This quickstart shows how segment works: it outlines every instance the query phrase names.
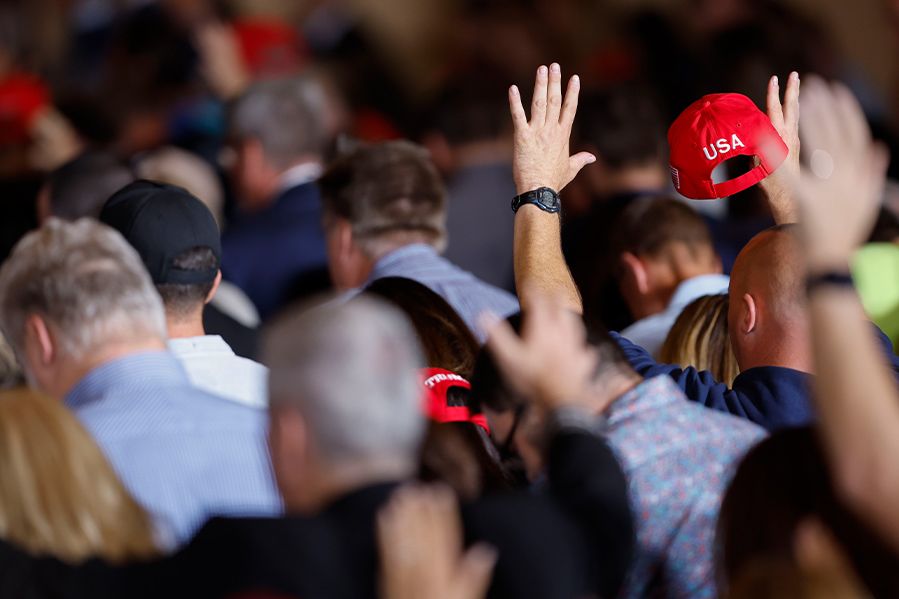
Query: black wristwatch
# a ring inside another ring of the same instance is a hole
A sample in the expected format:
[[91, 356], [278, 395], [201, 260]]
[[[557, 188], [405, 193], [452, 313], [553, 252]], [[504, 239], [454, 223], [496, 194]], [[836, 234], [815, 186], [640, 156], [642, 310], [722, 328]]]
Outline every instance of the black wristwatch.
[[555, 190], [547, 187], [540, 188], [526, 192], [513, 198], [511, 205], [513, 212], [517, 212], [522, 205], [527, 204], [533, 204], [537, 206], [542, 210], [546, 212], [555, 214], [560, 212], [561, 208], [561, 201], [559, 195]]

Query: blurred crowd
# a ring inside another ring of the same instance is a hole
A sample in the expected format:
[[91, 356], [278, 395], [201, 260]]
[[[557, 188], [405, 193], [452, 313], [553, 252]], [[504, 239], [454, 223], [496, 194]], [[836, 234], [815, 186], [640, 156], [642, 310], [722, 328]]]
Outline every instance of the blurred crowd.
[[[0, 4], [0, 598], [150, 597], [468, 599], [487, 597], [895, 597], [899, 592], [899, 470], [891, 460], [899, 446], [899, 212], [898, 101], [835, 41], [833, 23], [793, 3], [774, 0], [689, 0], [673, 6], [564, 0], [353, 1], [349, 0], [32, 0]], [[872, 0], [885, 21], [899, 27], [899, 4]]]

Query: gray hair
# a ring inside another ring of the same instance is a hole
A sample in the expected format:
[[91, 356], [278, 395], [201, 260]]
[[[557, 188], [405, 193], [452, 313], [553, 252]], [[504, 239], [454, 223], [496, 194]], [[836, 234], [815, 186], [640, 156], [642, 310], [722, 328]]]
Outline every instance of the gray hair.
[[356, 298], [346, 303], [331, 302], [288, 316], [268, 333], [263, 346], [264, 360], [270, 367], [269, 392], [272, 406], [291, 405], [302, 413], [316, 442], [316, 448], [324, 459], [332, 463], [358, 462], [370, 459], [415, 460], [424, 434], [425, 420], [421, 402], [422, 393], [419, 371], [423, 361], [417, 338], [407, 319], [396, 309], [381, 301], [367, 298]]
[[162, 302], [138, 254], [118, 232], [87, 217], [71, 223], [52, 218], [42, 227], [24, 236], [0, 270], [0, 326], [15, 349], [21, 353], [27, 316], [41, 315], [59, 338], [61, 352], [69, 356], [88, 354], [107, 343], [147, 339], [152, 337], [165, 338], [166, 324]]
[[277, 168], [284, 169], [304, 155], [318, 156], [323, 153], [326, 141], [325, 116], [325, 91], [318, 82], [310, 77], [294, 77], [296, 78], [263, 81], [255, 84], [236, 101], [230, 115], [230, 134], [237, 139], [255, 139], [259, 141], [268, 160]]

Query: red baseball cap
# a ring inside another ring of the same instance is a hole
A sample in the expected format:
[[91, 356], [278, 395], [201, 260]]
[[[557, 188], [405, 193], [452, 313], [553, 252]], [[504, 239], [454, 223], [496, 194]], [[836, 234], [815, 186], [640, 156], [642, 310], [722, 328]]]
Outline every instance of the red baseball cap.
[[423, 384], [425, 392], [425, 412], [430, 419], [440, 423], [457, 422], [470, 422], [479, 426], [489, 433], [489, 428], [486, 418], [483, 414], [473, 414], [466, 402], [470, 396], [471, 386], [469, 382], [461, 376], [448, 370], [437, 368], [426, 368], [421, 371]]
[[[683, 196], [694, 199], [710, 199], [727, 197], [746, 189], [762, 180], [777, 169], [787, 156], [788, 149], [766, 115], [745, 95], [733, 93], [706, 95], [687, 107], [671, 126], [668, 133], [671, 175], [676, 190]], [[738, 155], [758, 156], [759, 165], [734, 179], [716, 184], [712, 179], [712, 171], [720, 164]]]

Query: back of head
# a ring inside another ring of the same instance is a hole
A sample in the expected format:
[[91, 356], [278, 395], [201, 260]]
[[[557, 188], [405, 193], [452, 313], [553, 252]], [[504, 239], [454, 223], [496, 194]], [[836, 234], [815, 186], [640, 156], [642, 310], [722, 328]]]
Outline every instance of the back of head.
[[49, 215], [68, 220], [73, 220], [83, 217], [97, 217], [104, 203], [114, 193], [135, 179], [130, 169], [113, 154], [101, 151], [90, 150], [81, 154], [49, 174], [47, 181], [49, 188]]
[[203, 202], [212, 214], [217, 224], [221, 225], [224, 219], [224, 192], [221, 182], [213, 168], [205, 160], [194, 154], [173, 146], [167, 146], [153, 151], [142, 156], [135, 168], [138, 177], [170, 184], [184, 188]]
[[479, 348], [479, 344], [464, 321], [442, 297], [424, 285], [416, 281], [400, 277], [386, 277], [375, 281], [365, 289], [365, 293], [380, 297], [400, 309], [409, 319], [417, 334], [423, 350], [427, 366], [441, 368], [454, 372], [465, 378], [470, 378]]
[[505, 100], [505, 87], [491, 82], [505, 81], [505, 76], [492, 76], [479, 71], [459, 75], [448, 83], [435, 105], [434, 114], [434, 125], [452, 147], [475, 143], [494, 141], [511, 136], [511, 122], [508, 116], [508, 106]]
[[386, 239], [417, 241], [428, 243], [440, 249], [445, 245], [446, 193], [442, 182], [425, 149], [408, 141], [391, 141], [361, 146], [342, 156], [332, 163], [318, 183], [322, 194], [325, 218], [343, 218], [351, 224], [354, 240], [370, 255], [377, 258], [383, 249], [382, 242]]
[[124, 487], [89, 434], [62, 404], [24, 389], [0, 392], [0, 536], [34, 553], [46, 553], [68, 561], [79, 562], [94, 556], [116, 561], [149, 557], [156, 553], [150, 519]]
[[39, 315], [47, 321], [50, 328], [59, 338], [60, 352], [70, 357], [89, 357], [92, 352], [110, 343], [125, 343], [164, 339], [166, 328], [162, 303], [138, 254], [116, 231], [90, 218], [68, 223], [54, 218], [21, 240], [0, 270], [0, 326], [15, 349], [22, 351], [26, 319], [31, 315]]
[[754, 294], [766, 302], [769, 313], [773, 315], [777, 322], [786, 326], [798, 316], [804, 315], [804, 265], [796, 225], [789, 224], [772, 227], [760, 233], [750, 240], [737, 257], [732, 270], [731, 277], [730, 295], [733, 301], [746, 293]]
[[218, 275], [221, 256], [220, 234], [212, 213], [199, 199], [181, 187], [144, 180], [138, 180], [126, 186], [109, 198], [99, 216], [100, 221], [117, 230], [139, 254], [161, 297], [169, 320], [181, 320], [201, 317], [202, 308], [213, 288]]
[[767, 229], [754, 237], [739, 254], [732, 269], [729, 292], [729, 330], [735, 354], [742, 370], [758, 366], [780, 366], [808, 372], [813, 369], [805, 303], [804, 276], [804, 263], [795, 225], [782, 225]]
[[674, 244], [680, 244], [685, 247], [689, 258], [696, 262], [708, 262], [711, 266], [717, 260], [709, 228], [702, 216], [685, 203], [672, 198], [662, 197], [648, 197], [633, 201], [623, 210], [615, 221], [612, 243], [614, 255], [619, 256], [625, 253], [660, 259], [668, 258]]
[[701, 371], [706, 370], [710, 371], [716, 380], [730, 385], [740, 372], [731, 345], [728, 330], [728, 294], [702, 296], [685, 307], [670, 330], [660, 351], [659, 358], [661, 362], [678, 364], [684, 367], [692, 366]]
[[595, 148], [604, 165], [614, 169], [655, 165], [665, 170], [665, 133], [661, 115], [649, 92], [634, 85], [617, 85], [606, 89], [587, 93], [579, 100], [578, 117], [575, 122], [575, 137], [579, 143]]
[[[522, 400], [503, 379], [501, 372], [490, 350], [486, 346], [478, 353], [471, 381], [472, 392], [476, 403], [496, 412], [505, 412], [516, 408]], [[587, 343], [597, 351], [598, 361], [592, 380], [599, 385], [613, 377], [622, 376], [635, 376], [634, 372], [618, 344], [605, 329], [598, 325], [585, 323], [587, 327]], [[509, 316], [506, 320], [519, 335], [523, 324], [521, 312]]]
[[257, 140], [261, 145], [267, 159], [276, 169], [285, 170], [299, 159], [320, 157], [324, 153], [327, 140], [323, 115], [326, 95], [320, 84], [312, 77], [296, 77], [285, 79], [265, 80], [254, 84], [234, 103], [229, 118], [230, 135], [237, 140]]
[[422, 361], [414, 331], [399, 311], [377, 300], [362, 298], [346, 303], [331, 302], [283, 317], [267, 332], [263, 348], [264, 361], [270, 368], [269, 391], [272, 409], [294, 408], [302, 414], [320, 458], [330, 464], [363, 463], [367, 460], [389, 460], [406, 463], [413, 468], [425, 428], [419, 370]]
[[771, 559], [795, 563], [796, 532], [807, 518], [816, 518], [829, 529], [848, 556], [859, 577], [876, 596], [896, 596], [897, 588], [894, 575], [899, 561], [881, 538], [854, 514], [844, 507], [835, 493], [824, 456], [814, 430], [810, 426], [776, 432], [749, 451], [739, 466], [722, 502], [717, 534], [718, 568], [719, 580], [723, 583], [735, 580], [753, 561]]
[[733, 583], [725, 597], [729, 599], [755, 599], [759, 598], [772, 599], [862, 599], [869, 595], [861, 589], [856, 587], [853, 581], [841, 576], [837, 572], [819, 571], [806, 571], [794, 564], [780, 560], [759, 560], [749, 564]]

